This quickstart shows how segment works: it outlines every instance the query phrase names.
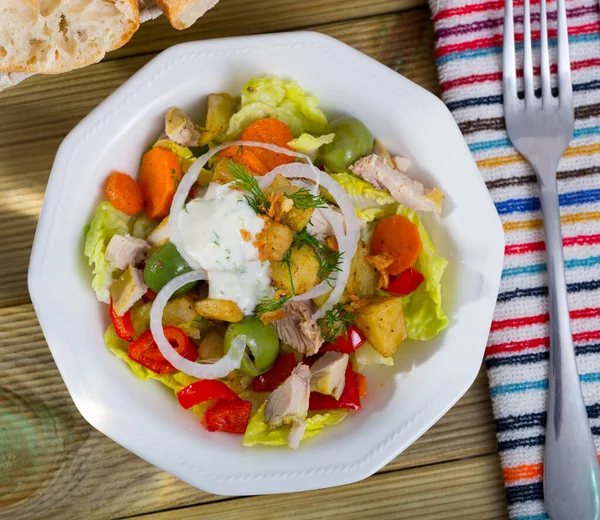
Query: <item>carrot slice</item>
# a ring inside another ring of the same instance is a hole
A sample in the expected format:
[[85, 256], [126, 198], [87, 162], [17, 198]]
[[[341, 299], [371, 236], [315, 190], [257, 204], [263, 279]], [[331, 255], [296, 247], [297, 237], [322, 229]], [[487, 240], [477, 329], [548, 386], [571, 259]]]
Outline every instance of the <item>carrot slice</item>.
[[161, 219], [168, 215], [170, 208], [178, 183], [182, 176], [181, 167], [177, 156], [171, 151], [161, 147], [154, 147], [143, 155], [138, 182], [144, 199], [144, 208], [147, 216], [154, 219]]
[[422, 244], [418, 229], [415, 225], [403, 216], [397, 215], [382, 219], [375, 228], [371, 242], [371, 255], [377, 255], [383, 253], [388, 253], [393, 256], [394, 261], [387, 269], [388, 273], [392, 275], [396, 275], [409, 268], [414, 265], [422, 248]]
[[[246, 128], [241, 136], [242, 140], [259, 142], [273, 144], [291, 150], [287, 143], [291, 141], [294, 137], [288, 126], [281, 121], [275, 118], [265, 118], [256, 121]], [[276, 167], [281, 165], [290, 163], [294, 161], [294, 157], [283, 154], [262, 148], [251, 147], [249, 148], [265, 166], [270, 171]]]
[[143, 197], [139, 186], [135, 180], [125, 173], [117, 172], [113, 172], [107, 179], [105, 185], [105, 193], [110, 203], [117, 209], [128, 215], [134, 215], [143, 209]]
[[367, 379], [363, 374], [359, 373], [355, 373], [356, 378], [358, 386], [359, 394], [361, 398], [365, 398], [367, 395]]
[[[248, 148], [237, 146], [230, 146], [222, 151], [219, 155], [220, 157], [229, 158], [234, 161], [242, 164], [252, 172], [259, 175], [264, 175], [269, 171], [265, 165], [261, 162], [254, 152], [249, 150]], [[253, 150], [257, 150], [257, 148], [253, 148]]]

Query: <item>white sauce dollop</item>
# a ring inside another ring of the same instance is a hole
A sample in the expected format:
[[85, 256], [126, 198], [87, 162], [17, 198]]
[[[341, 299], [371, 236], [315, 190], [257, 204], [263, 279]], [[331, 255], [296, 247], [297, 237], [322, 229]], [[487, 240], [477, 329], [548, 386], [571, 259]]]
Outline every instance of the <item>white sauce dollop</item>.
[[[262, 230], [264, 223], [246, 201], [243, 192], [231, 189], [226, 185], [211, 183], [204, 197], [191, 200], [179, 214], [179, 226], [184, 246], [186, 252], [196, 263], [208, 272], [209, 298], [223, 299], [235, 302], [244, 314], [251, 314], [259, 301], [270, 292], [269, 262], [260, 262], [256, 248], [252, 245], [256, 234]], [[244, 240], [240, 232], [243, 228], [251, 234], [251, 241]]]

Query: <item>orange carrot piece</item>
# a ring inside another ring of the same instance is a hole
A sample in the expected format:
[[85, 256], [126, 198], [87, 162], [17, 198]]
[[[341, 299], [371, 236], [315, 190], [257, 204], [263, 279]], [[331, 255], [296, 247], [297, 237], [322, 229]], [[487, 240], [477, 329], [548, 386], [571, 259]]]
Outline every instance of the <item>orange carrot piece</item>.
[[105, 193], [110, 203], [117, 209], [128, 215], [134, 215], [143, 209], [143, 197], [139, 186], [135, 180], [125, 173], [117, 172], [113, 172], [107, 179], [105, 185]]
[[[252, 151], [247, 148], [243, 148], [238, 146], [230, 146], [222, 151], [219, 155], [220, 157], [229, 158], [234, 161], [242, 164], [252, 172], [258, 175], [263, 175], [269, 172], [267, 168]], [[256, 148], [252, 149], [256, 151]]]
[[161, 147], [154, 147], [143, 155], [138, 182], [144, 199], [144, 208], [147, 216], [154, 219], [161, 219], [168, 215], [173, 198], [176, 191], [178, 182], [182, 176], [181, 167], [177, 156], [171, 151]]
[[[280, 120], [273, 118], [264, 118], [256, 121], [246, 128], [241, 136], [241, 140], [252, 141], [273, 144], [288, 149], [292, 149], [286, 144], [294, 138], [288, 126]], [[250, 149], [266, 167], [270, 171], [276, 167], [281, 165], [290, 163], [294, 161], [294, 157], [262, 148], [250, 147]]]
[[371, 255], [377, 255], [383, 253], [389, 253], [394, 258], [394, 262], [387, 269], [389, 274], [393, 275], [397, 275], [406, 269], [412, 267], [415, 263], [422, 248], [422, 244], [418, 229], [414, 224], [404, 217], [399, 215], [389, 217], [385, 218], [378, 223], [374, 231], [371, 242]]
[[355, 373], [356, 378], [358, 386], [359, 394], [361, 398], [365, 398], [367, 395], [367, 379], [363, 374], [359, 373]]

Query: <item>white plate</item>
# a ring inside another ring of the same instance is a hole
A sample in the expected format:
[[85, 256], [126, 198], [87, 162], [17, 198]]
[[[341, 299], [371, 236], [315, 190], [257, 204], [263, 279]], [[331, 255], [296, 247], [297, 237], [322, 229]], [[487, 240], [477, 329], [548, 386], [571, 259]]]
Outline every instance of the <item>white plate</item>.
[[[222, 495], [277, 493], [321, 488], [354, 482], [369, 476], [398, 455], [435, 423], [468, 389], [479, 370], [497, 296], [503, 258], [503, 232], [497, 213], [468, 149], [450, 113], [439, 99], [410, 81], [346, 45], [320, 34], [304, 32], [193, 42], [172, 47], [157, 56], [90, 113], [64, 140], [56, 156], [38, 225], [29, 272], [29, 291], [48, 345], [77, 408], [90, 424], [140, 457], [198, 488]], [[243, 448], [240, 435], [207, 433], [198, 423], [197, 417], [181, 408], [171, 393], [157, 382], [139, 380], [103, 346], [103, 333], [108, 323], [107, 307], [97, 301], [90, 285], [91, 276], [82, 256], [82, 230], [102, 196], [104, 179], [114, 169], [137, 175], [141, 153], [161, 131], [164, 111], [174, 105], [200, 114], [208, 93], [224, 91], [236, 94], [249, 78], [269, 74], [296, 79], [304, 89], [317, 95], [327, 115], [349, 114], [361, 119], [391, 151], [407, 155], [412, 161], [412, 173], [446, 192], [445, 208], [442, 219], [423, 217], [439, 252], [451, 262], [444, 276], [444, 306], [452, 323], [435, 341], [403, 345], [395, 358], [395, 368], [382, 367], [368, 371], [369, 393], [361, 413], [353, 413], [338, 427], [330, 427], [296, 451], [285, 448]]]

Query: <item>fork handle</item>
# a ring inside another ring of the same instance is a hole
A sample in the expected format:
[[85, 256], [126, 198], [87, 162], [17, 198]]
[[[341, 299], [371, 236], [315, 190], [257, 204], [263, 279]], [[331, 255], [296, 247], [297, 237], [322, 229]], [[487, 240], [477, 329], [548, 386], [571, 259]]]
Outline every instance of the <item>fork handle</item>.
[[[541, 191], [540, 196], [546, 240], [550, 326], [549, 389], [544, 460], [544, 492], [546, 508], [551, 520], [595, 520], [600, 518], [600, 468], [594, 440], [591, 433], [577, 369], [571, 332], [560, 222], [560, 211], [555, 172], [556, 167], [552, 176], [537, 171]], [[544, 181], [543, 177], [553, 179]]]

